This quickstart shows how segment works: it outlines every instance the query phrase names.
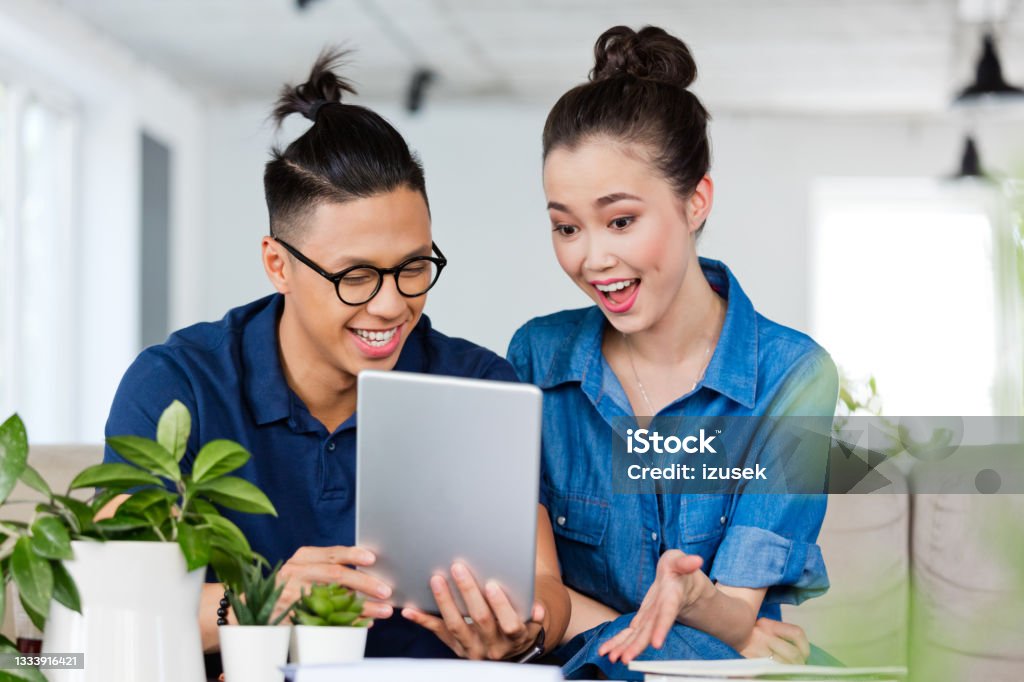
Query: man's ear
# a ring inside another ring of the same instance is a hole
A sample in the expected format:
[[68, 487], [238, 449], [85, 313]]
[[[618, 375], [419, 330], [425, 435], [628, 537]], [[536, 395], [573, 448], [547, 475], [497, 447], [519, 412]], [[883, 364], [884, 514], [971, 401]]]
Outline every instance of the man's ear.
[[269, 236], [264, 236], [261, 243], [261, 255], [264, 268], [270, 282], [279, 293], [286, 294], [290, 292], [290, 280], [291, 270], [283, 248], [276, 240]]

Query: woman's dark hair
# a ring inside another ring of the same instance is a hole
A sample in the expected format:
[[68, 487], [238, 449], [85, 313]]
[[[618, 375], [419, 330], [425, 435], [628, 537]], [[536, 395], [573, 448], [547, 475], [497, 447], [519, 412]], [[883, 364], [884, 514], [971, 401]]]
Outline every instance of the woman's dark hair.
[[298, 113], [315, 122], [305, 133], [282, 150], [275, 147], [264, 171], [264, 185], [272, 235], [293, 240], [301, 234], [302, 220], [311, 213], [320, 202], [344, 202], [376, 195], [404, 187], [417, 191], [427, 200], [423, 168], [399, 132], [378, 114], [364, 107], [342, 103], [342, 92], [357, 93], [351, 84], [334, 72], [344, 57], [345, 52], [329, 49], [320, 54], [313, 66], [308, 81], [296, 87], [286, 85], [282, 90], [272, 116], [278, 127], [289, 114]]
[[696, 64], [685, 43], [660, 28], [648, 26], [638, 32], [626, 26], [616, 26], [604, 32], [595, 43], [595, 64], [587, 82], [568, 91], [558, 100], [547, 117], [543, 134], [544, 159], [556, 147], [572, 149], [585, 140], [602, 136], [645, 146], [653, 165], [671, 184], [680, 197], [689, 197], [710, 167], [710, 145], [707, 129], [709, 114], [696, 96], [686, 88], [697, 78]]

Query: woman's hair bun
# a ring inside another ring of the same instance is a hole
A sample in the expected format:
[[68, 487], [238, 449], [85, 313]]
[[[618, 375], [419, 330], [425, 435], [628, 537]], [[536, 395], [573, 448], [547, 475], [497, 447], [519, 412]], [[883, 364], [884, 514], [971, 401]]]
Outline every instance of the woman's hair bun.
[[685, 43], [660, 28], [648, 26], [638, 32], [626, 26], [616, 26], [605, 31], [597, 40], [595, 46], [595, 65], [590, 74], [590, 80], [595, 82], [616, 77], [627, 76], [660, 82], [686, 88], [696, 79], [697, 71], [695, 61]]
[[343, 91], [356, 95], [356, 91], [349, 81], [334, 73], [343, 62], [348, 52], [333, 48], [325, 48], [316, 59], [307, 81], [297, 86], [286, 85], [282, 89], [273, 112], [272, 117], [279, 126], [289, 114], [298, 113], [311, 120], [315, 121], [320, 108], [325, 104], [341, 103]]

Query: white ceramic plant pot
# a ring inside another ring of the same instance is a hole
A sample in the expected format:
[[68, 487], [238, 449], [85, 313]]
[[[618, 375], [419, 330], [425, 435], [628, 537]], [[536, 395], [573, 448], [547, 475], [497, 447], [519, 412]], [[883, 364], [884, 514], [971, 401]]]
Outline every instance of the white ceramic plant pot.
[[295, 625], [293, 639], [294, 644], [293, 655], [294, 662], [305, 664], [354, 662], [364, 658], [368, 627], [325, 626]]
[[84, 653], [84, 669], [44, 671], [50, 682], [204, 682], [205, 672], [197, 615], [205, 568], [188, 572], [178, 543], [127, 541], [96, 542], [73, 541], [74, 559], [63, 562], [80, 592], [82, 614], [77, 614], [53, 600], [48, 616], [42, 646], [43, 653]]
[[226, 625], [219, 628], [220, 647], [225, 679], [225, 682], [282, 682], [284, 676], [280, 669], [287, 661], [291, 626], [286, 625], [270, 626], [252, 626]]

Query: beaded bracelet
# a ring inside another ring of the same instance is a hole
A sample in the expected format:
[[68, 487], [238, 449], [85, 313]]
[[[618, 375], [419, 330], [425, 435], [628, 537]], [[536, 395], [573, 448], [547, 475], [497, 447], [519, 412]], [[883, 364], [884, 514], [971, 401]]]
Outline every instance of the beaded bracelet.
[[219, 607], [217, 611], [218, 618], [217, 623], [218, 626], [228, 625], [227, 615], [229, 606], [228, 591], [226, 588], [224, 594], [219, 603]]

